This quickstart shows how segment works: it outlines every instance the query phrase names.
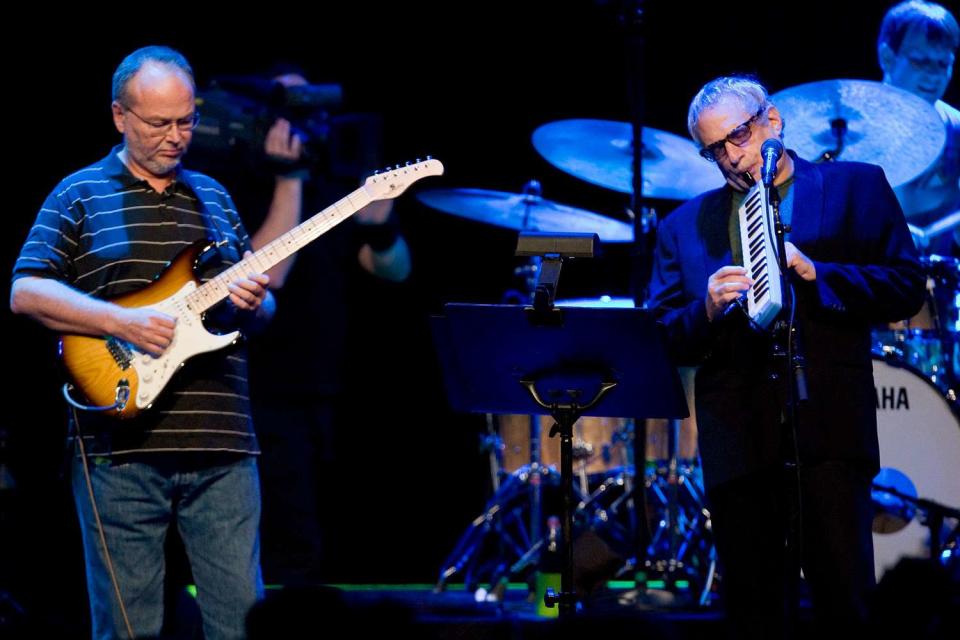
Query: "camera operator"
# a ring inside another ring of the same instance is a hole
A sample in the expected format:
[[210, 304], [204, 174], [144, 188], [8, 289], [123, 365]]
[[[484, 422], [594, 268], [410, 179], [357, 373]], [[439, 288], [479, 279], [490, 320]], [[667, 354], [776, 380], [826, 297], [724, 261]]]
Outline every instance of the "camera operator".
[[[262, 561], [266, 582], [301, 584], [321, 581], [328, 573], [324, 560], [333, 523], [329, 492], [341, 457], [335, 452], [336, 431], [346, 427], [337, 399], [342, 395], [351, 290], [370, 286], [371, 280], [390, 288], [407, 279], [411, 269], [410, 256], [390, 200], [373, 202], [268, 272], [279, 310], [271, 327], [250, 348], [250, 359], [263, 369], [251, 380], [251, 399], [261, 445], [260, 469], [263, 494]], [[231, 167], [221, 167], [220, 174], [243, 212], [269, 211], [261, 223], [251, 217], [252, 245], [258, 249], [357, 188], [360, 178], [380, 165], [378, 147], [360, 154], [365, 160], [345, 163], [327, 137], [328, 115], [323, 108], [340, 97], [326, 85], [310, 85], [299, 68], [278, 68], [269, 76], [274, 85], [260, 81], [259, 96], [270, 104], [266, 109], [241, 99], [257, 121], [248, 120], [248, 131], [263, 130], [264, 120], [276, 115], [266, 134], [261, 158], [236, 158]], [[256, 133], [245, 147], [256, 149]]]

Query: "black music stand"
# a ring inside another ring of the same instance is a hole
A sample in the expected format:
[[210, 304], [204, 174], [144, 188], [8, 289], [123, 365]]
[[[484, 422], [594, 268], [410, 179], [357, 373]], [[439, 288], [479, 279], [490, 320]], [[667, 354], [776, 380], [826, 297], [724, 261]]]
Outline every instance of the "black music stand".
[[485, 305], [452, 303], [445, 305], [445, 315], [431, 318], [434, 337], [451, 406], [461, 412], [517, 414], [549, 413], [556, 421], [550, 435], [561, 435], [561, 480], [563, 491], [563, 515], [562, 524], [563, 564], [560, 595], [549, 590], [544, 599], [548, 608], [558, 604], [561, 618], [574, 613], [572, 524], [573, 512], [572, 425], [582, 415], [639, 418], [682, 418], [688, 415], [685, 395], [674, 365], [669, 360], [659, 326], [648, 310], [628, 308], [554, 308], [547, 323], [528, 307], [513, 305]]

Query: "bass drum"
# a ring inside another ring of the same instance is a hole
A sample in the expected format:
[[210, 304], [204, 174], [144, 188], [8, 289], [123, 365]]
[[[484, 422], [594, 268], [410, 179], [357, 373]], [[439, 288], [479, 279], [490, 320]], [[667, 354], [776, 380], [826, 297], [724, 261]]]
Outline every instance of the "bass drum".
[[[877, 580], [902, 557], [929, 557], [929, 529], [919, 520], [914, 503], [897, 495], [903, 494], [933, 501], [954, 508], [960, 506], [960, 473], [956, 472], [960, 464], [960, 411], [955, 403], [948, 401], [940, 390], [920, 373], [909, 367], [875, 358], [873, 365], [876, 396], [881, 471], [875, 479], [873, 497], [877, 513], [873, 537]], [[883, 491], [881, 487], [892, 487], [896, 492]]]

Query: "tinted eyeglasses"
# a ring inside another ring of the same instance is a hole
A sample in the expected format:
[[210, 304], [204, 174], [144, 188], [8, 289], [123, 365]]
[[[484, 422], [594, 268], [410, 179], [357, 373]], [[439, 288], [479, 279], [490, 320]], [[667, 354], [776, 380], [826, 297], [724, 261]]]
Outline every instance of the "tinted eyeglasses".
[[712, 162], [716, 162], [726, 156], [726, 143], [729, 142], [739, 147], [741, 147], [749, 141], [752, 135], [752, 124], [765, 112], [765, 106], [761, 106], [753, 116], [749, 119], [735, 128], [724, 138], [700, 149], [699, 154], [705, 159]]

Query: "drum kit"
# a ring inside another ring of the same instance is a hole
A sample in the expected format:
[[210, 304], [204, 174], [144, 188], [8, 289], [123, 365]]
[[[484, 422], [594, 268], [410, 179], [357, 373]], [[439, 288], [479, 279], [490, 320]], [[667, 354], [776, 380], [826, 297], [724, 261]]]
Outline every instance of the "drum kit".
[[[874, 330], [875, 376], [882, 471], [874, 481], [876, 566], [878, 577], [901, 557], [939, 555], [944, 562], [960, 562], [957, 516], [960, 503], [960, 475], [951, 471], [960, 463], [960, 411], [956, 397], [960, 375], [960, 262], [954, 257], [926, 253], [927, 296], [918, 316]], [[621, 575], [644, 573], [675, 590], [688, 589], [689, 601], [707, 604], [715, 590], [715, 555], [697, 453], [695, 415], [682, 421], [645, 421], [641, 430], [629, 419], [583, 418], [575, 425], [576, 535], [596, 533], [621, 565]], [[470, 525], [444, 563], [437, 586], [440, 590], [457, 575], [486, 599], [496, 599], [498, 586], [517, 579], [532, 581], [553, 530], [547, 524], [559, 501], [559, 444], [548, 436], [552, 420], [536, 416], [488, 416], [487, 439], [494, 493], [482, 514]], [[930, 104], [903, 90], [866, 80], [831, 80], [795, 86], [771, 96], [784, 118], [786, 145], [808, 161], [856, 160], [880, 165], [896, 191], [926, 171], [940, 157], [946, 138], [944, 123]], [[441, 212], [515, 231], [596, 232], [604, 243], [633, 242], [633, 224], [542, 198], [540, 185], [532, 180], [519, 194], [479, 189], [445, 189], [419, 192], [418, 200]], [[532, 135], [533, 146], [551, 165], [588, 183], [626, 194], [632, 193], [633, 138], [630, 124], [600, 120], [574, 119], [542, 124]], [[642, 199], [686, 200], [723, 184], [722, 175], [699, 156], [693, 142], [665, 131], [643, 128], [641, 153]], [[918, 227], [916, 212], [905, 210], [911, 231], [921, 250], [933, 238], [960, 226], [960, 211]], [[633, 498], [642, 486], [650, 535], [646, 549], [636, 552], [634, 532], [640, 520]], [[602, 297], [557, 302], [573, 306], [633, 306], [633, 299]], [[683, 376], [691, 411], [693, 371]], [[635, 433], [645, 435], [647, 446], [634, 448]], [[645, 451], [645, 460], [634, 460], [634, 451]]]

